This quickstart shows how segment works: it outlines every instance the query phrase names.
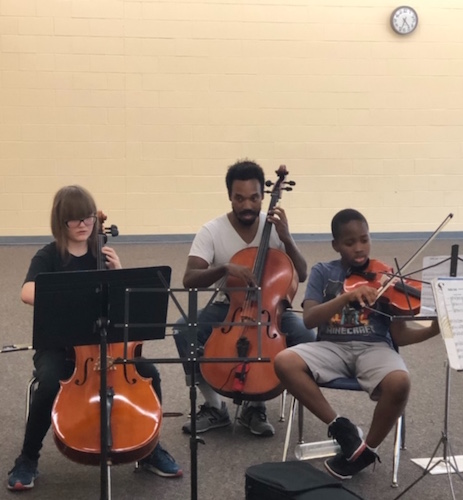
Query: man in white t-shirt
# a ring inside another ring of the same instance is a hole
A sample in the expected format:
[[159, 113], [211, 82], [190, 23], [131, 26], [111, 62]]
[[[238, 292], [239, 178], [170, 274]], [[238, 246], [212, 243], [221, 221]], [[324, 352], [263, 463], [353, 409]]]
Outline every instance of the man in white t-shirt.
[[[265, 182], [264, 173], [261, 167], [254, 162], [246, 160], [237, 162], [229, 168], [226, 177], [226, 183], [232, 210], [205, 224], [196, 235], [191, 247], [183, 280], [185, 288], [225, 287], [227, 278], [231, 276], [244, 284], [240, 285], [254, 287], [258, 284], [251, 268], [231, 262], [233, 256], [242, 249], [253, 247], [259, 247], [267, 220], [272, 225], [269, 240], [268, 247], [282, 251], [291, 259], [299, 282], [304, 282], [307, 276], [307, 264], [290, 233], [285, 212], [281, 207], [276, 206], [267, 214], [261, 213]], [[225, 427], [231, 423], [226, 405], [219, 394], [206, 382], [198, 371], [196, 375], [199, 389], [205, 400], [196, 416], [196, 433], [202, 433], [214, 428]], [[204, 346], [212, 332], [212, 324], [217, 325], [225, 321], [229, 307], [228, 297], [220, 291], [215, 300], [204, 309], [198, 312], [198, 324], [197, 337], [199, 346]], [[265, 404], [261, 401], [252, 401], [244, 404], [239, 421], [255, 435], [262, 436], [273, 436], [274, 429], [267, 419]], [[315, 340], [316, 334], [304, 326], [302, 318], [290, 311], [284, 311], [281, 317], [281, 332], [285, 335], [288, 346]], [[185, 322], [182, 318], [174, 328], [174, 336], [180, 357], [189, 358], [191, 346]], [[188, 385], [190, 385], [191, 367], [187, 362], [184, 366]], [[184, 432], [191, 433], [191, 420], [182, 427]]]

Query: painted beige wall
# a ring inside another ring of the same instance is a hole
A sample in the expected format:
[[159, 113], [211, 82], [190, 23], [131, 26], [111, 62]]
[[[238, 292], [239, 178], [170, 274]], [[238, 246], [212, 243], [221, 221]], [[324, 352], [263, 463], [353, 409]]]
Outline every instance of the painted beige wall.
[[239, 158], [248, 157], [259, 161], [270, 178], [283, 162], [298, 185], [282, 199], [290, 217], [291, 229], [297, 233], [327, 233], [333, 213], [350, 205], [364, 212], [374, 232], [432, 231], [450, 211], [456, 215], [447, 230], [463, 230], [463, 2], [459, 0], [410, 0], [419, 13], [419, 28], [409, 36], [395, 35], [389, 25], [389, 15], [400, 2], [372, 0], [183, 0], [0, 0], [0, 236], [47, 235], [51, 197], [60, 186], [77, 182], [92, 190], [99, 204], [125, 235], [193, 234], [202, 223], [229, 208], [224, 182], [225, 168]]

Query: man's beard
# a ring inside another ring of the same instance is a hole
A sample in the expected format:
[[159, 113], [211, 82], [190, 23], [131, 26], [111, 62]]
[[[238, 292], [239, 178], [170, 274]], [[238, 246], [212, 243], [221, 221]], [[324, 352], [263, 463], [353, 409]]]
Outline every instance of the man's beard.
[[[235, 216], [240, 223], [245, 226], [249, 226], [253, 225], [255, 221], [258, 217], [260, 212], [258, 211], [247, 210], [239, 212], [237, 212], [234, 208], [233, 210], [233, 214], [234, 212]], [[243, 219], [242, 217], [244, 217], [248, 215], [252, 215], [255, 217], [251, 218], [247, 219], [247, 218]]]

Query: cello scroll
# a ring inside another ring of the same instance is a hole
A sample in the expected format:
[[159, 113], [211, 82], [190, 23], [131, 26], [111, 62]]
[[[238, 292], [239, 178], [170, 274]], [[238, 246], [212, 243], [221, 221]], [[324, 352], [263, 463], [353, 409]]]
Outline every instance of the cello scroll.
[[115, 237], [119, 235], [118, 227], [116, 225], [112, 225], [108, 228], [104, 227], [104, 223], [107, 219], [107, 215], [103, 211], [99, 210], [97, 213], [98, 233], [97, 236], [97, 269], [106, 269], [106, 265], [107, 257], [103, 251], [103, 248], [106, 244], [108, 239], [108, 235]]

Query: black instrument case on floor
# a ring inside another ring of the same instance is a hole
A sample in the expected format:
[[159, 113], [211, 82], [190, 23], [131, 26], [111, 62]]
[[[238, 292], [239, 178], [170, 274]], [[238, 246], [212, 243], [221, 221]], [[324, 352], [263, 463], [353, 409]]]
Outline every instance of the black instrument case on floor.
[[308, 462], [294, 461], [287, 462], [265, 463], [248, 467], [245, 474], [246, 500], [357, 500], [362, 498], [350, 491], [338, 480], [312, 466]]

